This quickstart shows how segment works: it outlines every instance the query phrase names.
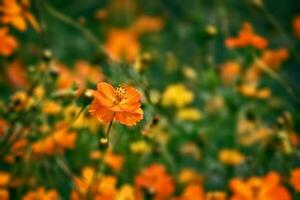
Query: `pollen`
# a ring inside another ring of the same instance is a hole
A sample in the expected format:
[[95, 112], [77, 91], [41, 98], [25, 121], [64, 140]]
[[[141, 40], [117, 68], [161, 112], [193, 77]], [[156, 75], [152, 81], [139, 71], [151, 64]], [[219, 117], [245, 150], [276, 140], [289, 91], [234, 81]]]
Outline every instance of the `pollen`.
[[123, 87], [116, 87], [115, 94], [115, 98], [116, 98], [114, 103], [116, 104], [122, 101], [122, 100], [127, 98], [127, 90]]

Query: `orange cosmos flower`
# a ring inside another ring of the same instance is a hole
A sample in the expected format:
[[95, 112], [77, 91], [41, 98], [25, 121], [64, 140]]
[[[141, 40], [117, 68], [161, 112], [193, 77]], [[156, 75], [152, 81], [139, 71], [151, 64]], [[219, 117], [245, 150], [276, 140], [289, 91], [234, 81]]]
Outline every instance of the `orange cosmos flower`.
[[291, 183], [296, 191], [299, 192], [300, 192], [300, 168], [298, 168], [294, 169], [291, 173]]
[[5, 24], [10, 24], [16, 28], [21, 31], [25, 31], [27, 29], [27, 25], [26, 20], [28, 20], [35, 30], [39, 32], [40, 28], [37, 22], [31, 13], [29, 12], [28, 11], [30, 4], [29, 5], [29, 0], [20, 0], [20, 2], [16, 0], [3, 0], [2, 6], [1, 4], [0, 7], [0, 13], [2, 13], [2, 15], [0, 18], [0, 22], [1, 22]]
[[295, 36], [300, 39], [300, 16], [296, 16], [293, 20], [293, 27]]
[[9, 200], [10, 198], [9, 192], [8, 189], [5, 189], [1, 188], [0, 191], [0, 199], [3, 200]]
[[238, 178], [232, 179], [230, 182], [230, 189], [232, 190], [233, 194], [233, 195], [230, 200], [291, 200], [291, 197], [287, 189], [283, 187], [280, 183], [280, 178], [278, 174], [274, 172], [270, 172], [270, 173], [263, 177], [252, 177], [247, 180], [242, 180]]
[[10, 63], [8, 67], [7, 66], [6, 75], [8, 80], [13, 86], [18, 87], [25, 87], [29, 86], [29, 80], [28, 82], [26, 71], [23, 64], [20, 60], [14, 60], [14, 61]]
[[51, 134], [44, 138], [33, 143], [32, 148], [33, 153], [38, 156], [41, 155], [53, 155], [56, 153], [60, 153], [67, 149], [71, 149], [75, 147], [75, 143], [77, 138], [77, 136], [76, 132], [70, 131], [68, 129], [68, 125], [67, 125], [63, 123], [59, 123]]
[[140, 45], [138, 40], [138, 36], [132, 31], [129, 29], [113, 29], [108, 32], [108, 34], [107, 39], [105, 45], [111, 59], [115, 61], [118, 61], [124, 59], [127, 61], [132, 62], [137, 58], [140, 50]]
[[11, 55], [18, 46], [18, 44], [16, 40], [13, 36], [9, 35], [8, 30], [7, 28], [0, 28], [0, 55], [8, 56]]
[[203, 188], [201, 186], [193, 184], [189, 185], [188, 185], [184, 190], [181, 196], [178, 200], [205, 200], [206, 198], [205, 199], [205, 194]]
[[240, 64], [234, 61], [228, 61], [221, 66], [220, 70], [220, 74], [223, 81], [225, 85], [229, 85], [234, 83], [237, 79], [239, 75], [240, 75], [242, 70]]
[[139, 35], [145, 32], [156, 32], [160, 30], [163, 27], [164, 23], [162, 19], [158, 17], [147, 16], [145, 15], [146, 16], [141, 16], [136, 20], [132, 26], [132, 31]]
[[115, 153], [110, 150], [104, 155], [104, 161], [109, 167], [118, 172], [119, 171], [120, 171], [123, 165], [124, 159], [122, 155], [118, 154]]
[[[93, 198], [91, 199], [100, 200], [111, 200], [116, 199], [117, 190], [116, 185], [117, 187], [117, 181], [116, 177], [109, 175], [99, 175], [94, 173], [96, 173], [94, 169], [90, 167], [84, 167], [81, 173], [81, 177], [75, 177], [74, 182], [77, 187], [79, 191], [83, 196], [87, 196], [88, 193], [92, 193], [91, 194]], [[79, 192], [74, 190], [71, 194], [71, 200], [79, 200], [83, 198], [77, 193]]]
[[135, 184], [138, 190], [140, 199], [144, 199], [140, 197], [142, 197], [142, 193], [143, 189], [146, 189], [149, 194], [153, 195], [153, 199], [156, 200], [160, 200], [167, 199], [173, 192], [175, 187], [174, 184], [172, 177], [167, 173], [165, 168], [163, 165], [159, 164], [152, 164], [146, 168], [137, 176], [135, 180]]
[[244, 22], [242, 29], [239, 33], [237, 37], [233, 37], [226, 39], [225, 43], [228, 48], [237, 48], [249, 46], [252, 46], [258, 49], [263, 49], [267, 47], [268, 43], [267, 39], [261, 36], [257, 35], [256, 34], [251, 24], [247, 22], [245, 24]]
[[44, 187], [40, 187], [36, 190], [34, 191], [30, 191], [21, 199], [26, 200], [33, 200], [37, 199], [42, 200], [55, 200], [60, 199], [57, 191], [53, 189], [46, 191]]
[[110, 123], [113, 119], [125, 125], [130, 126], [134, 125], [143, 118], [143, 111], [140, 107], [141, 105], [140, 100], [141, 98], [139, 92], [134, 88], [129, 86], [119, 87], [115, 88], [109, 84], [104, 82], [100, 82], [97, 86], [97, 90], [93, 91], [92, 95], [94, 98], [90, 106], [90, 113], [97, 118], [105, 123]]

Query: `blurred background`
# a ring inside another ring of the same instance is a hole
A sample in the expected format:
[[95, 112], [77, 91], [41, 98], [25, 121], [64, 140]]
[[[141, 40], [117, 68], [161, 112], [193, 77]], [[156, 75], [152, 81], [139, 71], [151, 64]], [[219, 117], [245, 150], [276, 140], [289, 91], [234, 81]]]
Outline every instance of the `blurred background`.
[[[1, 0], [0, 7], [0, 199], [46, 199], [67, 199], [132, 200], [136, 199], [175, 200], [279, 200], [300, 199], [300, 124], [300, 69], [300, 3], [296, 0], [184, 0], [109, 0], [64, 1], [56, 0]], [[95, 90], [98, 82], [106, 82], [114, 86], [130, 85], [136, 88], [141, 95], [143, 119], [134, 126], [126, 126], [115, 121], [111, 124], [104, 123], [89, 113], [89, 106], [92, 100], [90, 89]], [[104, 136], [109, 133], [109, 140]]]

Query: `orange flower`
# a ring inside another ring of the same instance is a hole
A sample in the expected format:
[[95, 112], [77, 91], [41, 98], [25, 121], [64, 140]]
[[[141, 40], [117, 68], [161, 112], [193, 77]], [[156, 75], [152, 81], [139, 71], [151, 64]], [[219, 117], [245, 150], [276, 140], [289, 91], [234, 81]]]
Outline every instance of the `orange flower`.
[[6, 186], [7, 186], [11, 178], [11, 175], [9, 173], [2, 171], [0, 171], [0, 185], [1, 187]]
[[149, 194], [153, 195], [153, 199], [156, 200], [161, 200], [165, 199], [171, 195], [173, 193], [174, 189], [174, 183], [171, 176], [167, 173], [165, 168], [163, 165], [157, 164], [152, 164], [146, 168], [137, 176], [135, 180], [135, 184], [138, 190], [140, 195], [140, 199], [144, 199], [142, 198], [141, 198], [143, 189], [146, 189]]
[[33, 142], [32, 149], [33, 153], [37, 155], [53, 155], [53, 154], [61, 152], [66, 149], [70, 149], [74, 148], [77, 135], [75, 132], [72, 132], [68, 131], [68, 126], [65, 124], [58, 124], [56, 128], [53, 133], [52, 133], [46, 137], [34, 143]]
[[[92, 196], [93, 194], [93, 199], [98, 200], [96, 199], [103, 200], [114, 200], [117, 193], [116, 185], [117, 187], [117, 181], [116, 177], [108, 175], [97, 175], [94, 169], [90, 167], [86, 167], [84, 168], [83, 168], [81, 173], [81, 177], [75, 177], [75, 183], [82, 195], [87, 195], [87, 192], [91, 192]], [[77, 191], [72, 191], [71, 196], [71, 200], [79, 200], [81, 199]]]
[[293, 20], [293, 27], [295, 36], [300, 39], [300, 16], [296, 16]]
[[292, 170], [291, 175], [291, 183], [296, 191], [299, 192], [300, 192], [300, 168], [295, 168], [297, 169]]
[[261, 60], [269, 67], [275, 70], [279, 69], [280, 65], [289, 57], [289, 53], [287, 49], [283, 48], [278, 48], [280, 49], [272, 50], [266, 50], [263, 52]]
[[230, 182], [230, 189], [232, 190], [233, 194], [233, 195], [230, 200], [291, 200], [291, 197], [287, 189], [283, 187], [280, 183], [280, 178], [278, 174], [274, 172], [270, 172], [270, 173], [263, 177], [252, 177], [247, 180], [242, 180], [238, 178], [232, 179]]
[[0, 136], [2, 136], [5, 132], [8, 126], [7, 122], [5, 120], [0, 118]]
[[93, 91], [92, 95], [94, 98], [90, 106], [90, 113], [97, 118], [105, 123], [110, 123], [113, 119], [125, 125], [130, 126], [134, 125], [143, 118], [143, 111], [140, 107], [141, 105], [140, 100], [141, 98], [139, 92], [134, 88], [129, 86], [119, 87], [115, 88], [109, 84], [104, 82], [100, 82], [97, 86], [97, 90]]
[[3, 200], [9, 200], [10, 199], [9, 195], [10, 197], [9, 193], [10, 192], [6, 189], [1, 188], [0, 191], [0, 199]]
[[227, 62], [221, 66], [220, 73], [222, 79], [225, 85], [228, 85], [234, 83], [237, 79], [238, 77], [241, 73], [241, 67], [238, 62], [233, 61], [229, 61]]
[[108, 32], [107, 39], [105, 45], [111, 59], [115, 61], [118, 61], [124, 59], [127, 61], [132, 62], [137, 58], [140, 50], [140, 46], [137, 35], [132, 31], [129, 29], [113, 29]]
[[135, 22], [132, 26], [132, 30], [138, 35], [143, 33], [146, 32], [155, 32], [160, 30], [164, 24], [164, 23], [161, 19], [157, 17], [147, 16], [140, 16]]
[[263, 49], [267, 47], [268, 43], [267, 39], [261, 36], [257, 35], [256, 34], [251, 24], [247, 22], [245, 24], [244, 22], [242, 29], [239, 33], [237, 37], [233, 37], [226, 39], [225, 43], [228, 48], [237, 48], [249, 46], [252, 46], [258, 49]]
[[201, 186], [193, 184], [190, 184], [192, 185], [188, 185], [184, 190], [183, 193], [179, 199], [180, 200], [205, 200], [206, 198], [205, 199], [205, 194], [203, 188]]
[[104, 162], [114, 170], [116, 171], [120, 171], [122, 167], [124, 159], [122, 155], [116, 154], [111, 151], [109, 151], [105, 154], [104, 158]]
[[11, 55], [18, 46], [18, 44], [16, 40], [13, 36], [9, 35], [8, 30], [7, 28], [0, 28], [0, 55], [8, 56]]
[[75, 72], [71, 71], [68, 67], [60, 63], [55, 63], [53, 70], [57, 72], [59, 76], [58, 75], [57, 83], [57, 87], [59, 90], [63, 90], [70, 89], [70, 88], [75, 85], [79, 87], [78, 88], [76, 92], [77, 96], [80, 96], [86, 88], [87, 84], [90, 82], [95, 84], [99, 82], [99, 81], [103, 81], [105, 77], [104, 76], [102, 72], [99, 68], [99, 66], [95, 66], [91, 65], [87, 62], [82, 60], [80, 60], [75, 63]]
[[10, 63], [8, 67], [7, 66], [6, 75], [8, 80], [13, 86], [18, 87], [25, 87], [29, 85], [28, 78], [27, 80], [26, 74], [26, 70], [25, 70], [23, 65], [21, 61], [19, 60], [14, 60], [14, 61]]
[[3, 0], [3, 2], [1, 6], [0, 7], [0, 13], [2, 13], [2, 15], [0, 18], [0, 22], [4, 23], [5, 24], [10, 24], [16, 28], [21, 31], [25, 31], [27, 29], [27, 25], [26, 20], [28, 20], [35, 30], [39, 32], [40, 28], [37, 22], [33, 16], [28, 10], [30, 5], [29, 4], [29, 0], [20, 0], [20, 2], [16, 0]]
[[26, 200], [37, 200], [35, 199], [44, 200], [56, 200], [60, 199], [57, 191], [53, 189], [48, 191], [46, 191], [44, 187], [40, 187], [36, 190], [34, 191], [30, 191], [21, 199]]

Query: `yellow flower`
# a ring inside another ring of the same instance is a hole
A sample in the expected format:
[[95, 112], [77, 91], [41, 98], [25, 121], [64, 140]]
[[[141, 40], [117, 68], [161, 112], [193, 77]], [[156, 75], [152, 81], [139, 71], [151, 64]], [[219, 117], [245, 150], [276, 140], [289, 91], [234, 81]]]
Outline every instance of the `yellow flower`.
[[189, 156], [195, 159], [196, 160], [200, 160], [201, 158], [201, 152], [199, 148], [196, 143], [192, 142], [187, 142], [182, 145], [181, 145], [180, 149], [180, 153], [185, 156]]
[[39, 85], [40, 86], [35, 87], [33, 91], [33, 93], [34, 97], [38, 100], [40, 100], [44, 97], [45, 93], [45, 90], [43, 86]]
[[167, 87], [162, 96], [162, 105], [166, 107], [169, 106], [175, 106], [179, 108], [180, 108], [192, 102], [194, 98], [194, 94], [185, 87], [185, 85], [181, 84], [174, 84]]
[[240, 151], [228, 149], [224, 149], [219, 152], [219, 160], [225, 164], [230, 165], [237, 165], [242, 163], [245, 159], [244, 155], [239, 152]]
[[130, 144], [130, 148], [133, 153], [138, 153], [145, 154], [150, 152], [151, 151], [151, 147], [148, 143], [143, 140], [139, 140], [141, 141], [137, 141]]
[[198, 109], [194, 108], [182, 108], [184, 109], [180, 109], [177, 113], [177, 118], [182, 119], [180, 120], [193, 121], [197, 121], [201, 119], [202, 119], [202, 114]]
[[[83, 111], [79, 116], [76, 115], [78, 115], [80, 111], [80, 107], [76, 106], [75, 104], [71, 104], [64, 109], [64, 114], [68, 122], [72, 122], [72, 127], [77, 128], [89, 128], [92, 133], [96, 133], [99, 127], [99, 123], [98, 120], [93, 117], [91, 117], [88, 113]], [[76, 119], [76, 121], [73, 120]]]
[[13, 108], [17, 111], [26, 110], [30, 108], [33, 104], [33, 99], [26, 94], [26, 93], [22, 91], [18, 91], [20, 92], [17, 92], [13, 95], [12, 100], [14, 108], [13, 106]]
[[225, 192], [221, 191], [210, 191], [212, 192], [207, 192], [206, 196], [206, 200], [226, 200], [227, 198], [227, 196]]
[[154, 90], [150, 90], [149, 95], [149, 99], [152, 104], [156, 104], [159, 103], [161, 96], [160, 92], [158, 90], [152, 89]]
[[269, 98], [272, 94], [272, 91], [268, 88], [263, 88], [259, 90], [258, 90], [256, 94], [256, 97], [260, 99], [265, 99]]
[[195, 70], [191, 67], [187, 66], [186, 65], [183, 69], [183, 73], [186, 78], [190, 80], [196, 80], [197, 78], [197, 74]]
[[123, 185], [120, 189], [117, 194], [116, 200], [136, 200], [134, 190], [132, 186], [127, 184], [125, 185]]
[[214, 114], [220, 112], [226, 105], [223, 97], [219, 95], [214, 95], [205, 102], [205, 110], [210, 114]]
[[178, 178], [178, 182], [182, 184], [201, 184], [202, 180], [202, 178], [195, 170], [188, 168], [183, 168], [180, 172]]
[[61, 106], [57, 103], [53, 101], [49, 101], [45, 102], [42, 108], [42, 112], [45, 113], [52, 115], [54, 115], [60, 112], [61, 110]]

